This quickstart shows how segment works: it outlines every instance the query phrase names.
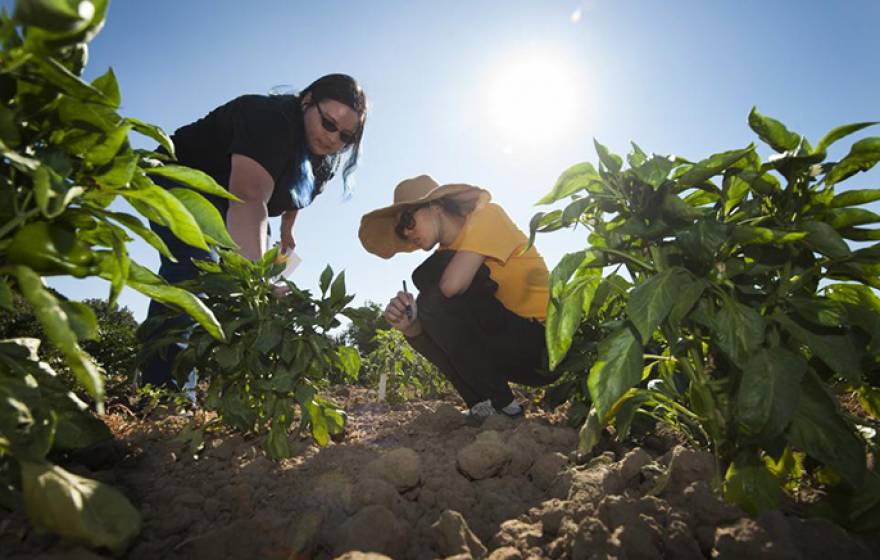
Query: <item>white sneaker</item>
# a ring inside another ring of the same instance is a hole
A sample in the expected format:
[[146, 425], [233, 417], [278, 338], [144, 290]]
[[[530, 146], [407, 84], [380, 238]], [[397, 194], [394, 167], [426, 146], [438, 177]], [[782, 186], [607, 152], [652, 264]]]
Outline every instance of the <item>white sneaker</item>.
[[522, 407], [515, 398], [511, 403], [501, 409], [502, 413], [510, 417], [515, 418], [522, 416], [524, 412]]
[[467, 414], [469, 418], [482, 420], [497, 413], [490, 400], [486, 400], [481, 402], [480, 402], [471, 407]]

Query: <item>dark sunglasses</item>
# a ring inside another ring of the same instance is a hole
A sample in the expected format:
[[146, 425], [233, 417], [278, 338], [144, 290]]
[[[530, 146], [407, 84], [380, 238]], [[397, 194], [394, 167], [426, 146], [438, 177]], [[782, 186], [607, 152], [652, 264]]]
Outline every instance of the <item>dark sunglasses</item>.
[[396, 224], [394, 230], [397, 236], [402, 240], [406, 240], [406, 231], [415, 227], [415, 220], [414, 215], [418, 210], [427, 206], [426, 204], [415, 206], [403, 210], [399, 216]]
[[318, 112], [321, 120], [322, 127], [329, 133], [338, 132], [340, 140], [347, 145], [353, 144], [356, 139], [356, 133], [345, 131], [340, 129], [337, 124], [327, 117], [322, 110], [319, 103], [314, 104]]

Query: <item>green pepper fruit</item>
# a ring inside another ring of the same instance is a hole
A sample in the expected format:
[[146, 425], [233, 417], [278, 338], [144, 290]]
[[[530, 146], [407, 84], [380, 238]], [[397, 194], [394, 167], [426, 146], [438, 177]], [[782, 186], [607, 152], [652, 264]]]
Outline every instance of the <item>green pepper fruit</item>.
[[28, 266], [42, 276], [61, 275], [70, 275], [80, 278], [95, 274], [95, 256], [89, 245], [79, 240], [73, 231], [59, 224], [40, 221], [29, 223], [17, 231], [6, 251], [7, 263]]

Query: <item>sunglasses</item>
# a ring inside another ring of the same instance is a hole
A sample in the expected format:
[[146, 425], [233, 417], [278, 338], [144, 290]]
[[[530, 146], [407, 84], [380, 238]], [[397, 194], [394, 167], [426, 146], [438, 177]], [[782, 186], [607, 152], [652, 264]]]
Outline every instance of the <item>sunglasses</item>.
[[406, 231], [415, 228], [415, 214], [418, 210], [427, 206], [428, 205], [418, 205], [420, 206], [411, 207], [405, 210], [403, 210], [399, 216], [396, 224], [394, 230], [397, 236], [402, 240], [406, 240]]
[[354, 143], [356, 139], [356, 133], [341, 130], [338, 125], [324, 114], [319, 103], [314, 104], [318, 112], [321, 120], [322, 127], [329, 133], [338, 132], [340, 140], [346, 145], [349, 145]]

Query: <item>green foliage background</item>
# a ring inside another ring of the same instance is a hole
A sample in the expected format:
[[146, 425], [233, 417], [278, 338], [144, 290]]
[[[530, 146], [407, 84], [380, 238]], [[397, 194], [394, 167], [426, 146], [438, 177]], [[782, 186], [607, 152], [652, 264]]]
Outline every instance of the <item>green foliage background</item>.
[[[718, 480], [728, 498], [755, 514], [778, 504], [783, 490], [809, 474], [826, 483], [833, 498], [822, 512], [855, 529], [880, 528], [880, 474], [867, 468], [866, 453], [878, 454], [877, 375], [880, 352], [879, 246], [858, 246], [852, 242], [880, 240], [880, 216], [860, 206], [880, 199], [880, 189], [839, 191], [842, 181], [880, 162], [880, 137], [858, 139], [840, 161], [826, 161], [828, 146], [875, 123], [857, 123], [832, 129], [814, 148], [807, 139], [788, 130], [782, 123], [752, 110], [748, 124], [777, 154], [762, 162], [753, 145], [716, 154], [694, 163], [679, 157], [648, 154], [635, 144], [625, 160], [595, 141], [600, 167], [584, 162], [565, 171], [541, 204], [571, 198], [566, 207], [534, 216], [530, 233], [584, 225], [589, 231], [588, 248], [566, 255], [552, 272], [546, 334], [551, 368], [561, 363], [587, 327], [598, 328], [589, 344], [598, 345], [595, 360], [586, 372], [591, 408], [581, 432], [581, 452], [589, 452], [604, 425], [613, 424], [624, 437], [636, 414], [647, 414], [666, 422], [717, 456]], [[847, 391], [860, 394], [864, 415], [854, 416], [841, 408], [835, 394]], [[609, 300], [617, 311], [607, 315]]]

